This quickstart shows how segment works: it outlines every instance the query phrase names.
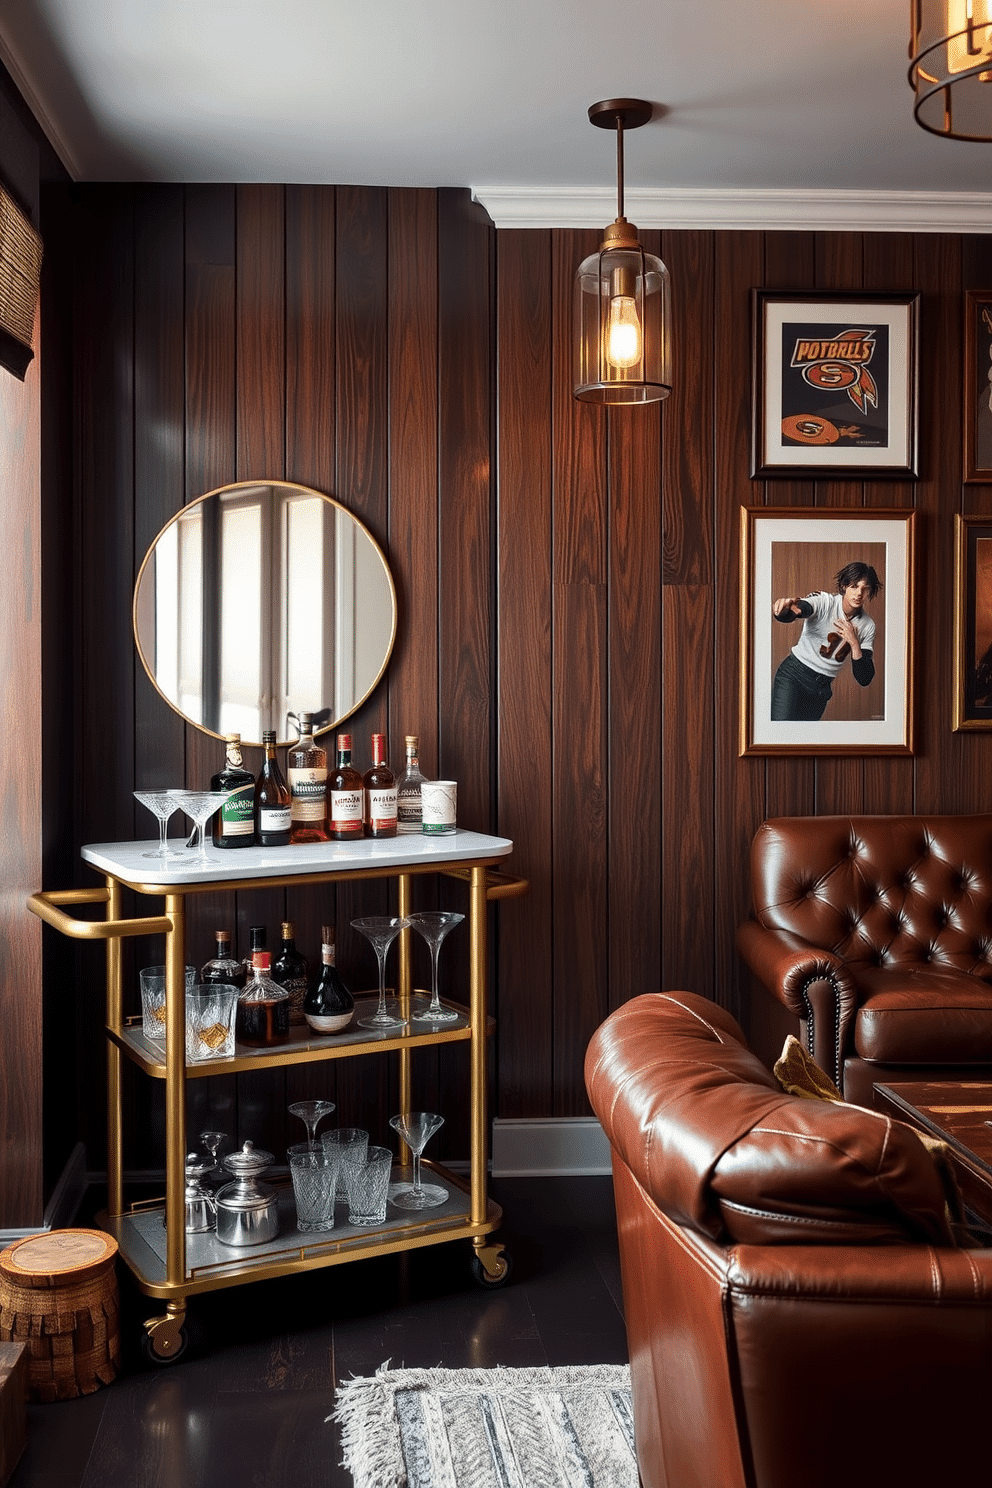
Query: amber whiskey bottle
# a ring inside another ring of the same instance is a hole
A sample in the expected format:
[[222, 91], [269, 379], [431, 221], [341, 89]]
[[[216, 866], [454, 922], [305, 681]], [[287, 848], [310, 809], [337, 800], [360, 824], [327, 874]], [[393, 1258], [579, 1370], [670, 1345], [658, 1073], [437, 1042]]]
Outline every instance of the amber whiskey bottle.
[[328, 820], [331, 839], [338, 841], [353, 841], [363, 837], [364, 815], [364, 788], [362, 776], [352, 764], [352, 736], [348, 733], [340, 733], [337, 737], [337, 755], [335, 768], [328, 777]]
[[372, 765], [363, 776], [365, 803], [365, 833], [372, 838], [391, 838], [397, 835], [397, 790], [395, 778], [386, 761], [384, 733], [373, 733], [372, 738]]

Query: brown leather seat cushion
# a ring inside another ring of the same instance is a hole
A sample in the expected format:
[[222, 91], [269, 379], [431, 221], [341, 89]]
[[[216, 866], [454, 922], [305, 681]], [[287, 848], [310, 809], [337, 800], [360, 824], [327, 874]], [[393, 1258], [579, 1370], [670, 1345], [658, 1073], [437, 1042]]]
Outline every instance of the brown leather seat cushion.
[[609, 1090], [609, 1109], [593, 1101], [609, 1140], [655, 1203], [674, 1220], [713, 1236], [751, 1244], [801, 1243], [856, 1244], [922, 1241], [952, 1246], [939, 1176], [923, 1146], [907, 1127], [854, 1106], [789, 1097], [744, 1043], [742, 1032], [730, 1014], [698, 995], [680, 992], [642, 995], [615, 1012], [594, 1037], [587, 1056], [586, 1077], [591, 1094]]
[[903, 966], [889, 970], [854, 969], [855, 979], [865, 999], [855, 1019], [854, 1040], [856, 1051], [863, 1059], [882, 1063], [916, 1065], [986, 1063], [992, 1062], [992, 987], [973, 976], [939, 968]]

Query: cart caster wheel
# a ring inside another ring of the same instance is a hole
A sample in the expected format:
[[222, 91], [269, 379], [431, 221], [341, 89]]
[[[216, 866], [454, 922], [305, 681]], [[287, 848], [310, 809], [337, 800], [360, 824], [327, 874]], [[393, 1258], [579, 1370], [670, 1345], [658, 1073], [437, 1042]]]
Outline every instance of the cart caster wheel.
[[143, 1326], [140, 1336], [141, 1350], [146, 1360], [159, 1367], [169, 1366], [179, 1361], [188, 1351], [190, 1344], [190, 1334], [184, 1318], [166, 1315], [148, 1320]]
[[508, 1282], [512, 1274], [512, 1260], [499, 1246], [493, 1246], [472, 1254], [470, 1264], [471, 1272], [476, 1282], [485, 1289], [490, 1290], [502, 1287]]

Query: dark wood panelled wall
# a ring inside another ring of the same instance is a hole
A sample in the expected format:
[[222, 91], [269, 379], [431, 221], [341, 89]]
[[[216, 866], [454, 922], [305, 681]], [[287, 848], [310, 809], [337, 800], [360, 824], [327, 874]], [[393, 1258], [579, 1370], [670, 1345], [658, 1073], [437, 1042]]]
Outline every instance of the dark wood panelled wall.
[[[264, 186], [79, 187], [50, 201], [65, 276], [73, 275], [73, 636], [70, 656], [76, 843], [152, 831], [131, 798], [133, 787], [204, 782], [218, 765], [218, 746], [182, 726], [147, 684], [131, 642], [130, 603], [135, 571], [158, 528], [187, 499], [237, 478], [290, 477], [335, 495], [367, 523], [389, 555], [400, 598], [399, 641], [385, 682], [351, 723], [363, 756], [373, 727], [387, 730], [395, 762], [406, 730], [419, 731], [426, 771], [458, 778], [460, 823], [514, 838], [513, 868], [531, 881], [530, 894], [493, 912], [495, 1113], [509, 1118], [585, 1114], [581, 1059], [590, 1033], [611, 1008], [639, 993], [664, 987], [697, 989], [750, 1020], [750, 993], [734, 954], [734, 927], [747, 910], [746, 855], [752, 832], [767, 814], [992, 809], [988, 739], [951, 732], [953, 513], [992, 510], [992, 490], [961, 485], [962, 291], [992, 284], [989, 239], [934, 235], [680, 232], [645, 236], [670, 267], [676, 320], [675, 390], [667, 405], [607, 412], [575, 403], [570, 388], [571, 276], [598, 235], [571, 231], [495, 231], [466, 192]], [[915, 759], [738, 759], [738, 509], [746, 504], [916, 507], [919, 513], [918, 750]], [[750, 289], [773, 287], [922, 290], [921, 478], [917, 483], [749, 480]], [[101, 1151], [99, 974], [88, 946], [75, 954], [79, 1046], [92, 1073], [77, 1089], [79, 1121], [91, 1150]], [[276, 1144], [286, 1135], [259, 1080], [209, 1082], [190, 1116]], [[287, 903], [280, 894], [200, 904], [189, 952], [202, 961], [213, 925], [234, 920], [241, 947], [256, 916], [276, 934]], [[334, 1086], [343, 1123], [389, 1103], [387, 1076], [372, 1062], [339, 1069]], [[419, 1093], [451, 1116], [450, 1154], [464, 1148], [461, 1062], [425, 1060]], [[336, 897], [342, 967], [351, 981], [372, 981], [372, 964], [346, 922], [385, 891], [356, 888]], [[311, 889], [288, 907], [309, 952], [328, 907]], [[328, 1075], [291, 1077], [275, 1102]], [[450, 975], [465, 965], [451, 940]]]

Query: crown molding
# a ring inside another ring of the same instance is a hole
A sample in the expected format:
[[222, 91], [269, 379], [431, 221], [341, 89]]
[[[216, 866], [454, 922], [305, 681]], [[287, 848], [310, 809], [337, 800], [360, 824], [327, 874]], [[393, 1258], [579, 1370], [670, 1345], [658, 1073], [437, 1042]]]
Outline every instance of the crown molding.
[[[625, 188], [625, 211], [640, 228], [686, 229], [883, 232], [992, 233], [992, 192], [948, 192], [697, 188], [629, 188]], [[473, 186], [473, 198], [485, 207], [497, 228], [601, 228], [616, 215], [616, 194], [613, 188], [532, 188], [507, 185]]]
[[25, 70], [10, 39], [5, 22], [0, 17], [0, 58], [18, 90], [72, 180], [80, 180], [82, 172], [78, 160], [62, 133], [61, 128], [51, 114], [41, 93]]

